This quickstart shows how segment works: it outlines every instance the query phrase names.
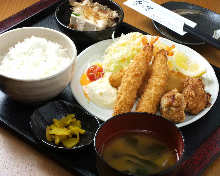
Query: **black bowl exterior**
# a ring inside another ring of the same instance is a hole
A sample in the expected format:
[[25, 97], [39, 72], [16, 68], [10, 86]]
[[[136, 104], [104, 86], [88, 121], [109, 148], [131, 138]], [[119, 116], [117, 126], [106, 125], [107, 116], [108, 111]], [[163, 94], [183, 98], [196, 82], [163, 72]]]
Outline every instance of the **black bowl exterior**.
[[[55, 149], [67, 151], [70, 150], [79, 149], [85, 146], [87, 146], [91, 144], [93, 140], [96, 131], [99, 126], [99, 122], [98, 119], [86, 112], [84, 109], [77, 105], [73, 105], [67, 102], [63, 101], [53, 101], [55, 102], [50, 102], [44, 106], [41, 107], [34, 111], [34, 112], [31, 117], [30, 123], [32, 131], [39, 141], [47, 146]], [[76, 119], [81, 120], [82, 128], [86, 130], [86, 133], [80, 136], [80, 142], [74, 147], [70, 149], [68, 149], [59, 144], [59, 146], [52, 142], [47, 141], [46, 136], [46, 128], [47, 126], [52, 124], [54, 118], [56, 119], [60, 119], [65, 116], [72, 113], [76, 115]]]
[[72, 39], [78, 44], [88, 43], [92, 43], [111, 38], [114, 31], [116, 31], [118, 27], [122, 22], [124, 17], [124, 13], [122, 8], [116, 3], [110, 0], [94, 0], [94, 2], [97, 2], [103, 5], [105, 5], [111, 9], [117, 11], [117, 12], [119, 15], [119, 17], [117, 21], [115, 26], [106, 28], [106, 29], [99, 31], [81, 31], [75, 30], [69, 27], [69, 23], [71, 14], [71, 6], [70, 6], [68, 1], [66, 1], [61, 4], [57, 8], [55, 12], [55, 16], [58, 23], [62, 31], [64, 32]]
[[148, 175], [151, 176], [163, 176], [168, 175], [178, 167], [185, 158], [185, 151], [184, 138], [180, 130], [176, 126], [173, 122], [167, 120], [159, 116], [141, 112], [130, 112], [115, 116], [109, 119], [100, 126], [96, 132], [94, 139], [94, 148], [96, 152], [97, 160], [97, 168], [100, 176], [133, 176], [122, 172], [120, 172], [112, 167], [106, 162], [103, 160], [102, 153], [105, 146], [104, 145], [115, 136], [128, 131], [142, 131], [146, 132], [146, 131], [150, 132], [155, 133], [160, 136], [163, 141], [170, 145], [170, 147], [175, 147], [179, 156], [179, 159], [175, 165], [159, 173]]
[[[196, 28], [203, 33], [204, 33], [208, 34], [212, 36], [214, 31], [215, 30], [220, 28], [220, 15], [208, 9], [195, 5], [184, 2], [179, 2], [171, 1], [163, 4], [161, 5], [166, 8], [175, 12], [197, 23], [197, 24]], [[154, 21], [153, 22], [154, 26], [158, 32], [164, 36], [165, 37], [178, 43], [184, 44], [187, 45], [201, 45], [205, 44], [205, 42], [188, 33], [183, 36], [180, 35], [172, 31], [160, 24]]]

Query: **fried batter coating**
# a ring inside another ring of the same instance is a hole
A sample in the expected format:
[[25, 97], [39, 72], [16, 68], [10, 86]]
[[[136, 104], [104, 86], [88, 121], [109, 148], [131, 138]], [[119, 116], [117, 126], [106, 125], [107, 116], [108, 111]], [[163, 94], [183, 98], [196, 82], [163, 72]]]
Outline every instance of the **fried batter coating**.
[[[109, 81], [112, 87], [117, 88], [120, 86], [121, 82], [123, 76], [126, 71], [127, 70], [121, 70], [121, 71], [116, 73], [112, 73], [110, 77], [109, 76]], [[148, 68], [147, 72], [144, 77], [141, 85], [138, 91], [137, 95], [138, 97], [142, 95], [140, 94], [142, 94], [147, 81], [148, 81], [149, 78], [151, 74], [152, 70], [152, 65], [149, 65]]]
[[160, 102], [160, 100], [162, 96], [165, 92], [167, 87], [168, 73], [167, 58], [166, 51], [162, 49], [157, 53], [153, 62], [152, 68], [152, 72], [150, 77], [147, 83], [145, 84], [147, 84], [144, 89], [144, 93], [142, 94], [140, 99], [137, 105], [136, 111], [139, 112], [146, 112], [154, 114], [157, 112], [157, 108]]
[[210, 105], [210, 99], [211, 95], [204, 90], [204, 85], [201, 79], [197, 78], [187, 78], [184, 82], [184, 88], [182, 93], [183, 93], [186, 103], [186, 111], [190, 113], [191, 114], [195, 115], [202, 111], [205, 108]]
[[117, 88], [120, 86], [122, 78], [125, 72], [124, 70], [120, 70], [119, 72], [114, 73], [113, 72], [109, 78], [109, 81], [112, 87]]
[[137, 96], [140, 97], [143, 93], [147, 84], [148, 81], [151, 75], [152, 71], [152, 65], [153, 64], [149, 65], [147, 72], [143, 79], [142, 83], [138, 91]]
[[179, 92], [183, 92], [182, 91], [184, 87], [184, 82], [188, 76], [186, 76], [181, 73], [177, 71], [171, 70], [168, 69], [168, 80], [167, 91], [169, 91], [176, 88]]
[[162, 96], [160, 103], [160, 110], [162, 117], [166, 118], [167, 119], [176, 123], [183, 122], [185, 119], [185, 112], [184, 112], [186, 107], [186, 103], [183, 94], [179, 93], [177, 89], [172, 89], [174, 90], [169, 91]]
[[114, 107], [114, 111], [113, 115], [122, 114], [120, 113], [130, 112], [136, 100], [137, 94], [137, 92], [140, 86], [147, 71], [149, 63], [151, 60], [153, 51], [153, 47], [148, 45], [146, 45], [142, 51], [139, 54], [134, 57], [133, 62], [130, 63], [123, 77], [119, 88], [118, 87], [117, 98]]

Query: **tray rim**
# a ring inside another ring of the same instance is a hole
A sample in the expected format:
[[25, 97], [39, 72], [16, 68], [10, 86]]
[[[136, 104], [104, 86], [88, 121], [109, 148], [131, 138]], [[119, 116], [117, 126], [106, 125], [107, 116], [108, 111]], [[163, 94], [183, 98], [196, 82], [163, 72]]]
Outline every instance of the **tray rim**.
[[7, 31], [21, 23], [38, 14], [44, 11], [54, 5], [62, 1], [63, 0], [39, 0], [39, 1], [24, 9], [5, 19], [1, 21], [0, 22], [0, 34], [1, 34]]
[[[8, 125], [7, 121], [4, 121], [6, 120], [0, 118], [0, 125], [6, 129], [7, 129], [18, 136], [19, 137], [21, 137], [24, 142], [32, 144], [32, 146], [41, 152], [44, 152], [44, 149], [35, 145], [37, 141], [36, 140], [34, 136], [31, 136], [34, 138], [32, 139], [24, 133], [16, 128], [12, 125]], [[53, 5], [57, 4], [62, 0], [41, 0], [39, 1], [44, 4], [44, 3], [49, 1], [53, 2], [52, 4], [39, 11], [38, 12], [33, 14], [27, 18], [26, 18], [18, 23], [14, 24], [2, 32], [4, 32], [18, 25], [36, 15], [44, 11], [53, 7]], [[69, 168], [66, 164], [65, 166], [65, 161], [63, 162], [59, 161], [57, 158], [52, 155], [48, 153], [46, 155], [51, 158], [66, 169], [78, 176], [86, 176], [80, 172], [80, 169], [82, 168]], [[145, 33], [147, 33], [127, 23], [123, 22], [124, 24], [128, 25], [134, 30]], [[220, 73], [220, 68], [217, 67], [212, 65], [216, 73], [216, 76], [219, 77]], [[8, 19], [10, 20], [14, 18], [17, 14], [14, 15], [6, 19], [7, 21]], [[29, 7], [27, 8], [30, 8], [38, 3], [40, 3], [38, 2]], [[195, 149], [195, 154], [197, 149], [199, 149], [201, 145]], [[0, 117], [4, 117], [4, 115], [0, 114]], [[204, 139], [203, 142], [206, 142], [207, 139]], [[0, 27], [0, 34], [2, 33]], [[3, 21], [1, 21], [0, 24], [1, 25]], [[24, 8], [23, 12], [25, 10]], [[93, 175], [93, 173], [90, 174]]]

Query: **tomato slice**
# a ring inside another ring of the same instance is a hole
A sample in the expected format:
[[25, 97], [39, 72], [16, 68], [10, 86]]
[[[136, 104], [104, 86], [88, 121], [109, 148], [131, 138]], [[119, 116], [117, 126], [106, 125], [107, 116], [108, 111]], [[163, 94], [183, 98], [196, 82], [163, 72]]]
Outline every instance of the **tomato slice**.
[[94, 65], [90, 66], [87, 70], [87, 77], [88, 77], [90, 81], [94, 81], [104, 76], [104, 72], [102, 67], [98, 65]]

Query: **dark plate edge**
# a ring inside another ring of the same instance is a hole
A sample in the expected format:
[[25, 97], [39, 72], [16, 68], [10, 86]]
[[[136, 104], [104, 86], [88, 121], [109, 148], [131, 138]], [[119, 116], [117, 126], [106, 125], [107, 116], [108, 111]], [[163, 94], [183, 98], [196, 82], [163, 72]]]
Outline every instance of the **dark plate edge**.
[[203, 11], [210, 12], [216, 14], [217, 14], [217, 13], [207, 8], [194, 4], [188, 2], [176, 1], [169, 1], [162, 4], [166, 5], [164, 4], [168, 5], [166, 4], [176, 4], [189, 6], [194, 8], [198, 10], [198, 9]]
[[163, 31], [159, 29], [159, 26], [162, 26], [163, 28], [167, 28], [166, 27], [153, 20], [152, 21], [154, 27], [157, 31], [158, 32], [165, 38], [166, 38], [180, 44], [189, 46], [190, 45], [195, 46], [207, 44], [204, 42], [199, 42], [195, 43], [191, 42], [183, 42], [179, 40], [175, 39], [176, 40], [173, 40], [166, 36], [166, 35]]
[[15, 14], [0, 22], [0, 34], [7, 31], [8, 30], [24, 21], [41, 12], [45, 10], [51, 6], [56, 4], [57, 3], [61, 1], [62, 0], [40, 0], [39, 2], [35, 3], [32, 5]]
[[[166, 8], [165, 6], [170, 4], [174, 5], [172, 4], [178, 4], [190, 6], [196, 8], [194, 9], [199, 9], [215, 13], [214, 11], [209, 10], [209, 9], [198, 6], [197, 5], [185, 2], [173, 1], [169, 1], [161, 4], [160, 5]], [[203, 41], [195, 43], [196, 42], [187, 42], [181, 41], [177, 39], [172, 41], [185, 45], [190, 45], [194, 46], [203, 45], [207, 43], [205, 42], [203, 42]], [[166, 37], [166, 34], [158, 28], [160, 27], [158, 26], [162, 26], [163, 28], [167, 28], [166, 27], [153, 20], [152, 21], [154, 27], [157, 31], [158, 32], [164, 37], [171, 40], [169, 37]]]

